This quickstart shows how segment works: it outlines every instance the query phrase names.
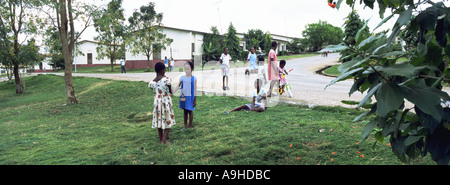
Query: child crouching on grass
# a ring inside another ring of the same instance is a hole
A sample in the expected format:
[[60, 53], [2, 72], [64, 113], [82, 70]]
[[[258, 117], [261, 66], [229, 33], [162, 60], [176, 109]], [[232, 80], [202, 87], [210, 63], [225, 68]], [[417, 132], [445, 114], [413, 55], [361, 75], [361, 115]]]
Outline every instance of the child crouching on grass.
[[258, 112], [262, 112], [266, 110], [267, 110], [266, 93], [263, 87], [262, 89], [262, 82], [260, 79], [256, 79], [258, 80], [255, 80], [255, 89], [253, 92], [253, 96], [252, 103], [249, 103], [235, 108], [229, 111], [226, 111], [225, 114], [228, 114], [234, 111], [238, 111], [242, 110], [249, 111], [249, 110]]
[[174, 116], [174, 113], [172, 105], [172, 100], [171, 81], [168, 77], [164, 76], [165, 72], [165, 64], [160, 62], [155, 64], [155, 70], [157, 74], [156, 78], [151, 82], [149, 83], [148, 87], [155, 91], [154, 105], [152, 125], [152, 128], [158, 128], [158, 132], [161, 144], [171, 144], [167, 139], [171, 127], [176, 124]]

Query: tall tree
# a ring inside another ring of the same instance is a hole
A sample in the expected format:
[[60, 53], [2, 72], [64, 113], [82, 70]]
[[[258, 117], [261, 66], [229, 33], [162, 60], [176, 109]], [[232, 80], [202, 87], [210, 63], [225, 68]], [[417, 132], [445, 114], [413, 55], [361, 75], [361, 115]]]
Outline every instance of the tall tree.
[[[2, 39], [4, 42], [1, 44], [5, 50], [2, 52], [4, 57], [7, 57], [11, 65], [12, 64], [16, 87], [16, 94], [24, 93], [24, 87], [21, 81], [19, 73], [19, 68], [22, 62], [19, 57], [22, 45], [27, 39], [30, 34], [37, 32], [37, 25], [40, 21], [40, 18], [34, 15], [32, 10], [40, 1], [26, 0], [7, 0], [6, 2], [0, 3], [0, 11], [1, 13], [0, 20]], [[25, 39], [18, 38], [25, 34]]]
[[[64, 56], [65, 69], [64, 71], [65, 87], [66, 91], [67, 103], [70, 104], [78, 103], [78, 100], [76, 99], [75, 92], [73, 85], [72, 76], [72, 72], [74, 44], [85, 30], [92, 25], [93, 17], [97, 15], [97, 6], [91, 5], [83, 4], [79, 2], [75, 3], [71, 0], [49, 0], [45, 1], [50, 8], [50, 10], [55, 12], [56, 19], [50, 12], [42, 11], [49, 16], [49, 20], [51, 24], [57, 28], [60, 36], [60, 40], [62, 45], [62, 52]], [[74, 20], [81, 20], [84, 25], [81, 31], [75, 32]]]
[[240, 45], [239, 43], [240, 39], [241, 38], [237, 37], [237, 32], [232, 23], [230, 23], [225, 39], [225, 47], [228, 48], [229, 54], [235, 59], [239, 57], [241, 49], [240, 50]]
[[301, 40], [304, 40], [299, 38], [295, 38], [286, 45], [288, 50], [291, 52], [295, 53], [296, 54], [300, 53], [301, 51], [305, 50], [305, 48], [302, 42], [305, 42]]
[[265, 46], [260, 47], [262, 46], [265, 36], [265, 34], [262, 30], [258, 29], [251, 29], [246, 33], [244, 33], [244, 39], [248, 48], [249, 48], [253, 47], [256, 50], [261, 47], [262, 48]]
[[130, 24], [130, 31], [128, 38], [127, 43], [130, 47], [130, 49], [133, 54], [144, 53], [147, 58], [147, 68], [150, 68], [150, 57], [155, 51], [159, 51], [163, 49], [173, 41], [172, 39], [168, 38], [163, 33], [163, 28], [161, 22], [163, 18], [163, 13], [157, 13], [155, 10], [155, 5], [152, 1], [147, 5], [141, 6], [139, 10], [134, 12], [133, 14], [128, 20]]
[[266, 55], [267, 57], [269, 52], [270, 52], [272, 40], [273, 40], [270, 33], [268, 32], [266, 32], [264, 36], [263, 42], [260, 45], [261, 49], [263, 50]]
[[[355, 43], [355, 39], [354, 39], [358, 31], [363, 27], [365, 23], [364, 22], [366, 21], [361, 20], [359, 15], [356, 10], [352, 10], [346, 18], [344, 25], [344, 41], [350, 43], [348, 44], [354, 45]], [[361, 33], [362, 38], [368, 38], [370, 35], [369, 27], [367, 26], [366, 26]]]
[[[362, 33], [361, 31], [359, 37], [364, 38], [368, 38], [370, 35], [369, 27], [366, 25], [365, 27], [365, 21], [361, 20], [356, 10], [352, 10], [347, 17], [343, 26], [344, 26], [344, 42], [350, 45], [355, 45], [356, 41], [355, 42], [355, 38], [359, 30], [362, 29]], [[345, 62], [352, 60], [352, 56], [349, 56], [351, 52], [350, 49], [347, 49], [340, 52], [341, 55], [340, 60], [340, 61]]]
[[204, 35], [203, 40], [203, 45], [205, 61], [208, 61], [212, 59], [218, 60], [223, 50], [224, 41], [224, 37], [220, 34], [217, 28], [218, 27], [213, 26], [210, 28], [211, 32]]
[[324, 21], [319, 20], [319, 22], [317, 23], [308, 24], [305, 29], [302, 33], [303, 37], [307, 39], [308, 45], [314, 51], [315, 51], [319, 50], [328, 45], [337, 44], [341, 42], [344, 37], [344, 33], [340, 27], [336, 27]]
[[110, 59], [111, 71], [114, 71], [114, 60], [122, 58], [125, 56], [125, 50], [123, 42], [124, 40], [125, 32], [124, 19], [125, 21], [122, 5], [122, 0], [112, 0], [108, 5], [107, 9], [102, 9], [100, 16], [94, 19], [94, 24], [96, 31], [100, 34], [94, 39], [100, 42], [96, 49], [98, 54], [97, 58], [102, 59], [106, 57]]
[[49, 65], [52, 65], [55, 70], [59, 68], [63, 69], [65, 68], [64, 61], [64, 56], [62, 52], [62, 46], [58, 29], [56, 27], [52, 27], [45, 31], [44, 38], [43, 42], [44, 42], [46, 52], [51, 56], [51, 59]]

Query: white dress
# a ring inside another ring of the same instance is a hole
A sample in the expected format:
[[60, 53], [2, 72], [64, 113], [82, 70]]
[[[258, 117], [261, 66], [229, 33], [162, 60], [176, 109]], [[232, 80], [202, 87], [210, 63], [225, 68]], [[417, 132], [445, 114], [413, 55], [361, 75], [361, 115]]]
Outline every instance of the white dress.
[[149, 83], [148, 87], [155, 91], [154, 106], [153, 113], [152, 128], [163, 128], [161, 129], [170, 128], [176, 124], [174, 116], [174, 113], [172, 103], [172, 98], [171, 98], [168, 85], [171, 85], [171, 80], [167, 77], [163, 77], [162, 79], [157, 82], [153, 81]]

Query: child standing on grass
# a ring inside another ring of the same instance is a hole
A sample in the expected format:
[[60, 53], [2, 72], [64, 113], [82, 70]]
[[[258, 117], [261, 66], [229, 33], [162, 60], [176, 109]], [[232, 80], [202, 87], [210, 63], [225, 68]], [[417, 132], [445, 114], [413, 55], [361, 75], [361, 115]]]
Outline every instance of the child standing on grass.
[[149, 83], [148, 87], [155, 91], [154, 105], [152, 125], [152, 128], [158, 128], [158, 132], [161, 144], [171, 144], [167, 139], [171, 127], [176, 124], [174, 116], [174, 113], [172, 105], [172, 100], [171, 81], [168, 77], [164, 76], [165, 72], [165, 67], [164, 63], [158, 62], [155, 66], [155, 70], [157, 74], [156, 78], [151, 82]]
[[[186, 75], [181, 76], [179, 84], [176, 86], [173, 92], [176, 92], [180, 87], [180, 99], [179, 108], [183, 109], [184, 111], [184, 128], [181, 130], [183, 131], [189, 128], [189, 129], [193, 129], [194, 128], [192, 124], [193, 120], [193, 111], [195, 110], [196, 102], [196, 95], [195, 93], [197, 89], [197, 82], [196, 77], [192, 75], [192, 71], [194, 70], [194, 66], [192, 62], [186, 62], [184, 66], [184, 68]], [[187, 124], [188, 116], [189, 118], [189, 127]]]

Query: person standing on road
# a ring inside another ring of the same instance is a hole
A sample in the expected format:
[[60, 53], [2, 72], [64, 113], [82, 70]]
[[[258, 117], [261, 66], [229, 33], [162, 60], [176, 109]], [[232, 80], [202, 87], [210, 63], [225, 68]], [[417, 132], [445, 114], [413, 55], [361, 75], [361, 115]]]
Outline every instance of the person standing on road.
[[173, 70], [174, 65], [174, 61], [173, 57], [171, 57], [170, 62], [170, 72], [174, 71]]
[[167, 56], [165, 56], [164, 63], [166, 72], [167, 71], [169, 71], [169, 63], [168, 65], [169, 59], [168, 61]]
[[[246, 71], [250, 72], [248, 73], [250, 74], [254, 74], [258, 72], [257, 58], [254, 48], [252, 48], [254, 47], [250, 48], [250, 53], [248, 54], [247, 61], [245, 62], [249, 63], [249, 67]], [[244, 65], [245, 67], [245, 64]]]
[[121, 73], [126, 73], [126, 62], [122, 59], [121, 61], [120, 59], [121, 69]]
[[273, 41], [272, 44], [272, 48], [269, 52], [268, 59], [268, 79], [270, 83], [270, 86], [269, 91], [267, 97], [271, 97], [273, 88], [273, 87], [277, 82], [279, 85], [279, 78], [278, 65], [276, 52], [277, 46], [277, 42]]
[[[230, 62], [232, 58], [231, 57], [228, 53], [228, 48], [224, 48], [224, 53], [220, 56], [219, 63], [215, 64], [218, 65], [220, 63], [222, 64], [222, 68], [223, 82], [223, 90], [229, 90], [228, 82], [228, 78], [230, 71], [229, 62]], [[234, 65], [237, 67], [238, 67], [235, 63]], [[225, 82], [226, 79], [226, 83]], [[226, 84], [226, 86], [224, 85]]]

